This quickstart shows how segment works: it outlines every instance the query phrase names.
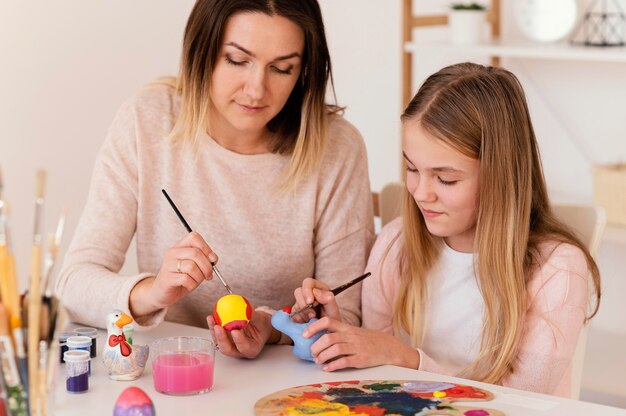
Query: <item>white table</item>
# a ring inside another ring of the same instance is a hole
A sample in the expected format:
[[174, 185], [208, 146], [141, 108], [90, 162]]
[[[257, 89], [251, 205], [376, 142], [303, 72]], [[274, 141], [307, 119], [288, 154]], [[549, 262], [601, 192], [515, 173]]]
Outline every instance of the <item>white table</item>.
[[[111, 415], [117, 398], [124, 389], [130, 386], [140, 387], [152, 398], [158, 416], [181, 415], [252, 415], [255, 402], [265, 395], [287, 388], [311, 383], [362, 379], [394, 379], [448, 381], [480, 387], [494, 393], [495, 400], [484, 403], [486, 408], [497, 409], [509, 416], [556, 415], [580, 416], [599, 415], [606, 416], [619, 415], [626, 416], [626, 410], [544, 395], [393, 366], [383, 366], [367, 369], [357, 369], [326, 373], [313, 363], [303, 361], [292, 355], [290, 346], [270, 346], [255, 360], [236, 359], [217, 354], [215, 368], [215, 382], [212, 392], [194, 396], [168, 396], [155, 391], [152, 381], [151, 361], [147, 366], [142, 376], [135, 381], [123, 382], [110, 380], [101, 362], [101, 352], [107, 335], [101, 330], [98, 339], [98, 355], [92, 363], [92, 375], [89, 380], [89, 391], [83, 394], [68, 394], [65, 389], [65, 370], [62, 365], [57, 372], [53, 389], [51, 414], [60, 416], [73, 415]], [[133, 339], [134, 344], [147, 344], [160, 337], [183, 335], [192, 335], [210, 338], [209, 330], [165, 322], [151, 332], [135, 332]]]

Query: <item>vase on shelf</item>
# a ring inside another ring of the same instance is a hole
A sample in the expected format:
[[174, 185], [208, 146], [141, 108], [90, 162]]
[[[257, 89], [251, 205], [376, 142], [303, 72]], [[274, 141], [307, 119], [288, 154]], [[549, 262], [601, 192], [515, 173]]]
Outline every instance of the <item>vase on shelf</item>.
[[448, 19], [450, 34], [450, 42], [453, 44], [474, 44], [481, 43], [484, 39], [485, 26], [487, 21], [486, 12], [486, 8], [478, 3], [453, 3], [448, 14]]
[[523, 34], [531, 40], [541, 42], [555, 42], [565, 37], [573, 28], [576, 22], [578, 13], [577, 0], [516, 0], [514, 3], [514, 15], [516, 23]]
[[591, 4], [585, 13], [575, 36], [582, 36], [582, 44], [589, 46], [609, 47], [614, 46], [624, 46], [626, 41], [626, 14], [617, 0], [600, 2], [595, 0]]

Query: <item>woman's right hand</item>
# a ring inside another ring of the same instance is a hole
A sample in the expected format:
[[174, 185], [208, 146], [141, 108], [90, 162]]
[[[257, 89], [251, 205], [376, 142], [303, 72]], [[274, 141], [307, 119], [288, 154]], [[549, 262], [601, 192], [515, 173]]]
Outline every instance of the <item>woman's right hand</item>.
[[131, 290], [130, 299], [130, 309], [134, 316], [144, 316], [169, 306], [175, 303], [199, 286], [203, 281], [212, 279], [212, 262], [217, 262], [218, 258], [199, 233], [191, 232], [176, 243], [166, 251], [161, 267], [156, 277], [142, 280]]
[[[322, 307], [321, 317], [326, 316], [336, 320], [341, 321], [341, 316], [340, 311], [334, 296], [329, 287], [324, 283], [318, 280], [311, 278], [306, 278], [303, 282], [301, 287], [294, 290], [294, 296], [296, 301], [295, 310], [300, 310], [317, 301]], [[298, 313], [293, 316], [292, 321], [300, 323], [306, 322], [315, 317], [315, 311], [310, 307], [306, 312]]]

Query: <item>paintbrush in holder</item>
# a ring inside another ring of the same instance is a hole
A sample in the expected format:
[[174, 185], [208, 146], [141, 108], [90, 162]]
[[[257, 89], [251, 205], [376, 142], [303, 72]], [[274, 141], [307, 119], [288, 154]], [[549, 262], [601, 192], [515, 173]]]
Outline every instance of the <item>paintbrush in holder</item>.
[[8, 205], [3, 198], [4, 181], [0, 170], [0, 414], [3, 407], [12, 416], [35, 416], [46, 415], [49, 406], [48, 395], [58, 364], [56, 357], [59, 347], [55, 339], [56, 328], [67, 320], [66, 315], [57, 298], [48, 294], [47, 287], [59, 249], [63, 228], [65, 213], [61, 217], [54, 238], [48, 243], [44, 276], [41, 275], [43, 251], [42, 224], [46, 175], [45, 171], [38, 171], [36, 177], [35, 209], [30, 278], [28, 291], [21, 303], [14, 258], [10, 248], [8, 216]]

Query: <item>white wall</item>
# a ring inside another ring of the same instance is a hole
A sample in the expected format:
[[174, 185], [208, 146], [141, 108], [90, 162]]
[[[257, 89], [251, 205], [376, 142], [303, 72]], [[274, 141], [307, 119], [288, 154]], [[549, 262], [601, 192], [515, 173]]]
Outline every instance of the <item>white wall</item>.
[[401, 10], [399, 1], [377, 0], [320, 0], [325, 20], [329, 45], [331, 51], [336, 89], [339, 104], [347, 107], [345, 116], [360, 129], [368, 148], [371, 185], [374, 190], [379, 190], [386, 183], [399, 180], [401, 172], [399, 148], [400, 144], [401, 84]]
[[176, 74], [184, 25], [193, 0], [100, 0], [96, 1], [62, 0], [31, 2], [0, 0], [0, 136], [0, 166], [4, 178], [5, 198], [12, 204], [10, 224], [19, 277], [22, 289], [27, 285], [33, 227], [33, 205], [35, 190], [35, 171], [40, 168], [48, 170], [45, 210], [45, 230], [53, 231], [63, 206], [69, 207], [64, 249], [68, 244], [85, 201], [94, 159], [114, 115], [120, 104], [145, 83], [160, 76]]

